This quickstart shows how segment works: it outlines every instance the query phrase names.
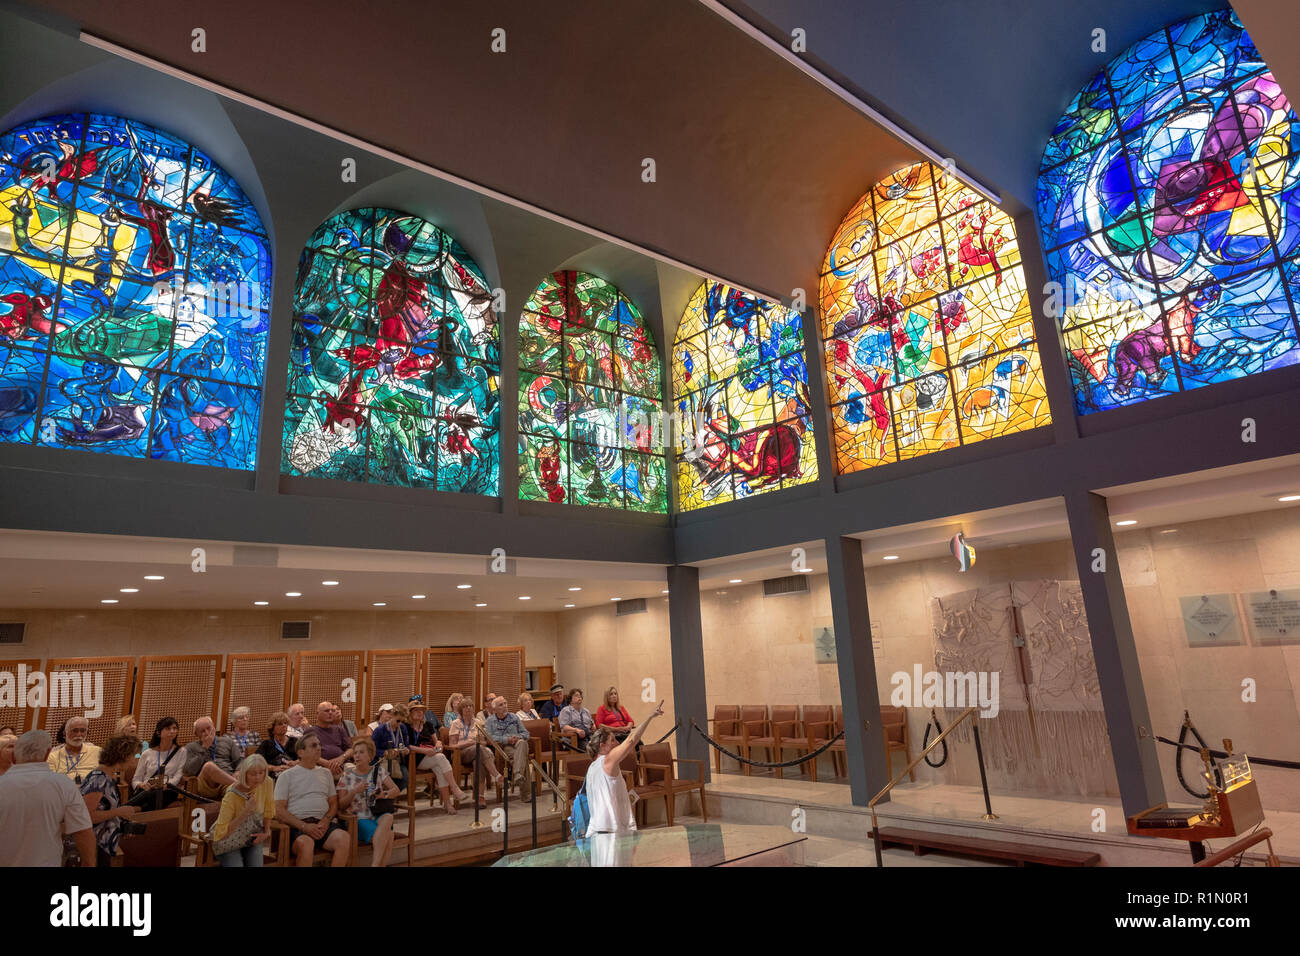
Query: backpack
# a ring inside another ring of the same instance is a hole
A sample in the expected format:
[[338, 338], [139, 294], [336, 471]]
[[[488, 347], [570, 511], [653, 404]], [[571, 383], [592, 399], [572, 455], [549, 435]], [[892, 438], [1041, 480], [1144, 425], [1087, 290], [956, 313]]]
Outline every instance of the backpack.
[[572, 840], [577, 841], [584, 841], [590, 821], [590, 811], [588, 798], [585, 792], [585, 780], [572, 802], [571, 809], [568, 821]]

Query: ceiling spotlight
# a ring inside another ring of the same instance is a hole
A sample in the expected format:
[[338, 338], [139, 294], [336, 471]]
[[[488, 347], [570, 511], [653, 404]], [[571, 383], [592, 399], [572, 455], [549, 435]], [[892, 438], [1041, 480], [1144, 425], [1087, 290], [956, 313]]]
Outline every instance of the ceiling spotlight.
[[743, 583], [742, 579], [730, 579], [729, 582], [731, 584], [736, 584]]
[[809, 568], [801, 568], [796, 570], [800, 573], [812, 573], [813, 569]]
[[119, 589], [120, 593], [138, 593], [139, 589], [135, 588], [123, 588]]
[[1116, 521], [1115, 524], [1118, 527], [1123, 527], [1135, 525], [1138, 523], [1136, 519], [1126, 519], [1124, 520]]
[[575, 604], [571, 603], [567, 603], [566, 605], [565, 603], [565, 608], [571, 608], [575, 607]]
[[413, 594], [410, 598], [417, 600], [425, 599], [427, 597], [423, 594]]
[[286, 592], [284, 596], [294, 598], [302, 596], [301, 592]]
[[525, 595], [519, 597], [519, 600], [524, 601], [531, 600], [531, 596]]
[[582, 590], [582, 588], [581, 587], [573, 586], [575, 587], [570, 587], [567, 589], [571, 592], [577, 592]]
[[488, 605], [484, 602], [479, 602], [474, 605], [477, 607], [485, 607]]
[[613, 602], [618, 602], [622, 600], [621, 597], [612, 597], [610, 600]]
[[899, 559], [899, 555], [884, 555], [882, 559], [886, 561], [893, 561]]
[[164, 580], [166, 578], [162, 575], [145, 575], [143, 580], [156, 581]]
[[331, 587], [334, 586], [338, 586], [340, 582], [333, 580], [326, 580], [321, 582], [322, 586], [327, 586]]
[[116, 599], [102, 599], [99, 603], [106, 604], [116, 604], [120, 602]]
[[1289, 502], [1300, 501], [1300, 494], [1293, 494], [1279, 497], [1277, 500], [1280, 502]]
[[470, 584], [457, 584], [457, 589], [469, 589], [473, 586]]
[[670, 593], [669, 589], [662, 589], [660, 594], [668, 594]]
[[270, 602], [262, 600], [264, 601], [257, 601], [253, 602], [255, 606], [267, 606]]
[[386, 602], [373, 602], [372, 606], [377, 607], [382, 607], [386, 606]]

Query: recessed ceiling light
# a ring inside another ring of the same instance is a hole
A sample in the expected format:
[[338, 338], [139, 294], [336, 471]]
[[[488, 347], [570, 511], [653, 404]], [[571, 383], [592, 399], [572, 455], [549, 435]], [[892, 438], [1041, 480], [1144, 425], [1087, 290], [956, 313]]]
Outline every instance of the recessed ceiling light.
[[1135, 525], [1138, 523], [1136, 519], [1126, 519], [1124, 520], [1116, 521], [1115, 524], [1118, 527], [1122, 527]]
[[571, 603], [567, 603], [566, 605], [565, 603], [565, 608], [571, 608], [575, 607], [575, 604]]
[[477, 607], [485, 607], [488, 605], [484, 602], [479, 602], [474, 605]]
[[1164, 529], [1159, 532], [1162, 534], [1167, 534], [1178, 533], [1178, 529]]
[[742, 579], [730, 579], [729, 582], [731, 584], [736, 584], [743, 583]]
[[519, 597], [519, 600], [524, 601], [530, 600], [532, 596], [525, 595]]
[[660, 594], [668, 594], [670, 593], [669, 589], [663, 589]]
[[472, 584], [458, 584], [456, 589], [468, 589], [472, 588]]
[[884, 555], [882, 559], [886, 561], [893, 561], [899, 559], [899, 555]]
[[386, 602], [373, 602], [372, 606], [377, 607], [382, 607], [386, 606]]
[[257, 601], [253, 602], [255, 606], [267, 606], [270, 602], [262, 600], [264, 601]]
[[284, 596], [294, 598], [302, 596], [301, 592], [286, 592]]
[[135, 588], [123, 588], [119, 589], [120, 593], [138, 593], [139, 589]]
[[325, 580], [320, 583], [324, 586], [338, 586], [339, 582], [335, 580]]
[[798, 573], [812, 573], [813, 569], [809, 568], [802, 568], [798, 569]]
[[99, 603], [106, 604], [116, 604], [120, 602], [116, 599], [102, 599]]
[[423, 594], [414, 594], [410, 596], [412, 599], [421, 600], [427, 597]]
[[613, 602], [618, 602], [622, 600], [621, 597], [612, 597], [610, 600]]
[[145, 575], [143, 580], [158, 581], [166, 579], [161, 575]]
[[1280, 502], [1287, 502], [1300, 501], [1300, 494], [1295, 494], [1291, 495], [1280, 496], [1277, 500]]
[[575, 587], [570, 587], [567, 589], [571, 592], [577, 592], [582, 590], [582, 588], [581, 587], [573, 586]]

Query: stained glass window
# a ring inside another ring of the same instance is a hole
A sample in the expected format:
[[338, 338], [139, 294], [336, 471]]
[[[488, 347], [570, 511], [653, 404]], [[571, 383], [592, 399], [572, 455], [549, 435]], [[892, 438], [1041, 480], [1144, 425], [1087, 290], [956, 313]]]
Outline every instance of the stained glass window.
[[686, 511], [816, 480], [817, 465], [800, 314], [712, 280], [698, 287], [688, 304], [676, 334], [672, 361], [677, 443], [676, 463], [679, 509]]
[[1294, 301], [1300, 286], [1300, 204], [1297, 119], [1279, 86], [1233, 12], [1226, 10], [1185, 20], [1144, 39], [1115, 59], [1077, 94], [1053, 132], [1042, 160], [1037, 200], [1050, 278], [1060, 286], [1056, 297], [1079, 413], [1090, 413], [1298, 363], [1300, 351]]
[[270, 302], [271, 250], [257, 212], [234, 180], [201, 151], [159, 129], [111, 115], [77, 114], [50, 117], [23, 124], [0, 137], [0, 441], [243, 469], [255, 467]]
[[482, 272], [455, 239], [422, 218], [388, 209], [366, 208], [339, 213], [322, 224], [309, 239], [298, 266], [281, 471], [287, 474], [491, 495], [499, 494], [499, 341], [491, 290]]
[[824, 264], [819, 291], [837, 473], [847, 473], [1045, 425], [1051, 422], [1013, 220], [997, 207], [971, 191], [941, 168], [924, 161], [900, 170], [878, 184], [852, 208], [833, 239]]
[[563, 270], [546, 277], [526, 303], [520, 326], [519, 434], [520, 498], [662, 513], [668, 509], [661, 421], [662, 372], [652, 337], [635, 305], [610, 282], [584, 273]]

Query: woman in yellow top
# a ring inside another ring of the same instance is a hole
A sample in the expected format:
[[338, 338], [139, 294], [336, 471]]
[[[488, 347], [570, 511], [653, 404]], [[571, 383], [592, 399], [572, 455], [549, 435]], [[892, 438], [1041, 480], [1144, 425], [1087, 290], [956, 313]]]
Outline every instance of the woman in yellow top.
[[236, 769], [236, 782], [229, 787], [222, 801], [218, 818], [210, 833], [214, 845], [233, 832], [252, 831], [243, 845], [219, 854], [218, 859], [221, 867], [261, 867], [263, 863], [263, 847], [270, 839], [270, 822], [275, 816], [274, 784], [268, 779], [268, 768], [265, 759], [256, 753], [245, 758]]

